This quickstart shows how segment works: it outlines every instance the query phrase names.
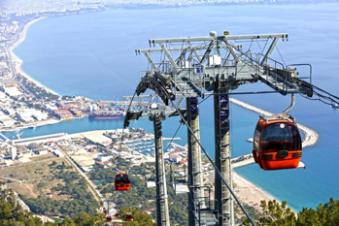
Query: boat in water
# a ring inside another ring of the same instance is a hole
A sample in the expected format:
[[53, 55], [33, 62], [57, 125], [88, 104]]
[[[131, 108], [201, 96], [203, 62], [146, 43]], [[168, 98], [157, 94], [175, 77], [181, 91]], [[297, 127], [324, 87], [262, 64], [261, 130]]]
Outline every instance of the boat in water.
[[114, 120], [123, 119], [125, 115], [126, 114], [122, 111], [97, 111], [89, 114], [89, 119], [92, 120]]

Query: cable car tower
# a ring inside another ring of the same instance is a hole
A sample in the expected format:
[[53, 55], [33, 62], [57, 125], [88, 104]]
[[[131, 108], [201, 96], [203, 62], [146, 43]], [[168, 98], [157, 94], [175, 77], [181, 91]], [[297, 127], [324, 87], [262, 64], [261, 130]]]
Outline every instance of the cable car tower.
[[[229, 97], [239, 86], [250, 83], [262, 82], [270, 87], [272, 91], [240, 92], [236, 94], [279, 93], [283, 95], [292, 94], [300, 94], [307, 98], [316, 95], [332, 106], [338, 106], [339, 98], [311, 84], [312, 66], [305, 64], [285, 65], [271, 58], [278, 42], [288, 40], [288, 34], [283, 33], [277, 34], [231, 35], [226, 31], [220, 37], [214, 32], [210, 32], [209, 36], [199, 37], [188, 37], [153, 39], [149, 40], [149, 48], [137, 49], [136, 54], [143, 54], [149, 64], [149, 68], [141, 79], [136, 89], [135, 95], [139, 96], [149, 90], [154, 91], [164, 104], [174, 108], [188, 129], [188, 174], [189, 196], [189, 226], [205, 225], [234, 226], [234, 201], [236, 201], [249, 219], [252, 225], [255, 225], [233, 192], [230, 141], [230, 126]], [[204, 99], [212, 95], [214, 99], [215, 137], [215, 161], [211, 160], [200, 142], [200, 138], [198, 102], [199, 98]], [[203, 202], [204, 186], [202, 178], [201, 151], [205, 154], [215, 169], [215, 187], [214, 208], [208, 211], [215, 215], [216, 222], [200, 219], [205, 204]], [[301, 66], [310, 71], [306, 76], [299, 76], [298, 70]], [[153, 117], [156, 138], [159, 121]], [[186, 100], [186, 111], [181, 110], [183, 98]], [[134, 119], [131, 115], [127, 112], [127, 120]]]
[[156, 193], [156, 211], [157, 225], [162, 226], [170, 226], [170, 222], [168, 202], [168, 196], [167, 189], [166, 176], [165, 163], [163, 153], [162, 121], [168, 116], [177, 114], [169, 107], [165, 105], [161, 102], [157, 96], [145, 95], [146, 96], [130, 97], [124, 97], [129, 99], [137, 99], [137, 103], [133, 105], [131, 100], [127, 111], [124, 123], [124, 128], [128, 127], [130, 120], [136, 120], [142, 117], [148, 117], [153, 123], [154, 131], [155, 153]]

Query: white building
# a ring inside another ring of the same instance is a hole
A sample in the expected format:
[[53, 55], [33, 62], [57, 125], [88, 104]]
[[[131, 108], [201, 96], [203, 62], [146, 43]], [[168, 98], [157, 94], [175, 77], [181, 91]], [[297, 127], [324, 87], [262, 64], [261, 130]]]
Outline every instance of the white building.
[[6, 115], [1, 112], [0, 113], [0, 123], [5, 127], [10, 127], [14, 125], [15, 124], [15, 120], [10, 117]]
[[10, 96], [16, 97], [22, 95], [22, 92], [20, 91], [19, 90], [16, 86], [12, 86], [8, 87], [4, 87], [4, 89], [5, 93], [9, 95]]
[[55, 148], [52, 152], [55, 156], [60, 157], [64, 157], [64, 155], [60, 150], [56, 149]]

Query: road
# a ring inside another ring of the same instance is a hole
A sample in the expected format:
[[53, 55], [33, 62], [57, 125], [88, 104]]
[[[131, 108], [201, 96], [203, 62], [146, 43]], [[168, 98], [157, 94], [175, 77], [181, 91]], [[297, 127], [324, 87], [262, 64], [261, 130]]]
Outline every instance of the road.
[[96, 187], [95, 185], [82, 170], [77, 164], [69, 155], [67, 152], [61, 149], [59, 150], [64, 154], [64, 158], [75, 168], [80, 175], [81, 176], [84, 178], [88, 185], [91, 192], [98, 203], [100, 203], [100, 207], [102, 207], [103, 200], [103, 196], [102, 195]]
[[87, 183], [91, 192], [95, 198], [96, 200], [100, 205], [100, 211], [104, 211], [102, 210], [106, 207], [108, 209], [107, 205], [107, 201], [110, 203], [109, 214], [111, 217], [112, 215], [112, 219], [111, 223], [122, 223], [121, 219], [117, 219], [114, 215], [118, 212], [116, 208], [113, 208], [116, 206], [114, 202], [112, 200], [106, 200], [104, 197], [96, 187], [96, 186], [83, 171], [67, 152], [63, 150], [59, 150], [64, 154], [64, 157], [77, 171], [85, 180]]

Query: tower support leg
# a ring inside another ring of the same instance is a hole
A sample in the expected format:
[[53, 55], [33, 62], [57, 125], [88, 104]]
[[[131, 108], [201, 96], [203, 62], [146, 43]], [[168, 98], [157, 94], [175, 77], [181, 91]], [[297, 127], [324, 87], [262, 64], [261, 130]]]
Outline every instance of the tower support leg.
[[170, 226], [169, 210], [168, 205], [168, 198], [166, 182], [165, 166], [164, 162], [163, 153], [162, 130], [162, 115], [156, 114], [150, 118], [152, 119], [154, 125], [155, 145], [155, 154], [156, 162], [155, 160], [156, 168], [156, 200], [157, 226]]
[[[217, 169], [221, 172], [221, 174], [232, 189], [232, 178], [231, 159], [230, 140], [229, 97], [227, 83], [217, 81], [214, 93], [214, 105], [215, 127], [215, 161]], [[221, 179], [217, 173], [215, 175], [215, 208], [217, 212], [219, 226], [234, 226], [234, 217], [233, 200], [229, 191], [226, 186], [222, 183]]]
[[198, 107], [198, 97], [186, 98], [187, 110], [187, 120], [192, 132], [188, 128], [188, 174], [189, 196], [189, 226], [195, 226], [200, 224], [197, 221], [199, 215], [198, 212], [200, 207], [204, 207], [205, 205], [203, 198], [204, 197], [202, 185], [203, 185], [203, 179], [201, 161], [201, 152], [199, 144], [197, 140], [201, 141], [200, 140], [199, 116]]

